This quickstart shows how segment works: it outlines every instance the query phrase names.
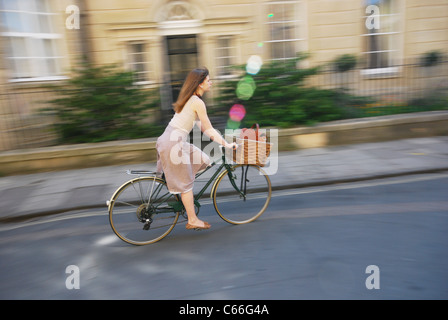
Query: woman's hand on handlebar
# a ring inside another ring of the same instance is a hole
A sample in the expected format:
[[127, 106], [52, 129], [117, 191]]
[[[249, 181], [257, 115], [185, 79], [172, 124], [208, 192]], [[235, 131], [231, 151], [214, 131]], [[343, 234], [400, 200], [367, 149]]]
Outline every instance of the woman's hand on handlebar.
[[238, 144], [236, 143], [226, 143], [226, 146], [224, 147], [229, 148], [235, 150], [238, 148]]

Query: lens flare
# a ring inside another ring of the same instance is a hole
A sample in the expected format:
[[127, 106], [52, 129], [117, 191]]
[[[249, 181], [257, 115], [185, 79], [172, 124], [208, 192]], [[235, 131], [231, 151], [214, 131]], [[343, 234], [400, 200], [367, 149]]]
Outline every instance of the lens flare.
[[246, 111], [244, 106], [240, 104], [234, 104], [230, 109], [229, 114], [229, 118], [227, 122], [227, 129], [231, 129], [235, 130], [239, 128], [242, 121], [246, 114]]
[[241, 122], [244, 117], [245, 117], [246, 113], [246, 111], [243, 105], [239, 104], [236, 104], [231, 107], [229, 114], [231, 120], [237, 122]]
[[254, 92], [256, 87], [255, 82], [251, 76], [244, 76], [238, 83], [236, 91], [236, 93], [239, 99], [243, 100], [247, 100], [251, 98]]
[[234, 130], [239, 129], [240, 125], [240, 122], [238, 121], [233, 121], [232, 119], [228, 119], [226, 127], [227, 129], [231, 129]]
[[247, 73], [252, 75], [256, 75], [260, 70], [263, 63], [261, 57], [257, 55], [253, 55], [247, 60], [246, 69]]

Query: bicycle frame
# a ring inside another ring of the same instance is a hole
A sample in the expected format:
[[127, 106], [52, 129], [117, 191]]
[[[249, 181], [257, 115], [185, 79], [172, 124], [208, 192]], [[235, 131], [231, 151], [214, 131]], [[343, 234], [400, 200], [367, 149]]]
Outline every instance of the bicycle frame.
[[[217, 181], [217, 177], [224, 172], [227, 172], [231, 183], [235, 190], [239, 192], [241, 196], [245, 198], [245, 194], [239, 189], [235, 182], [235, 180], [231, 173], [233, 170], [233, 165], [228, 164], [226, 161], [225, 151], [225, 147], [221, 147], [222, 151], [222, 162], [219, 167], [205, 185], [198, 193], [194, 198], [197, 205], [199, 204], [199, 200], [210, 185], [213, 181], [212, 191], [210, 194], [211, 197], [216, 186]], [[218, 163], [214, 162], [205, 170], [197, 175], [196, 178], [197, 178], [209, 170]], [[225, 171], [221, 170], [225, 167]]]

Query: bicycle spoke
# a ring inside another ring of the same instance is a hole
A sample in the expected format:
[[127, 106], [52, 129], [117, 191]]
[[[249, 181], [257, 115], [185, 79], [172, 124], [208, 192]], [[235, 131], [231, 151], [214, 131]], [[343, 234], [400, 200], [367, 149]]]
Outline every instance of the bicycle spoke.
[[135, 193], [139, 196], [141, 203], [144, 203], [143, 196], [142, 198], [141, 192], [138, 191], [135, 186], [135, 182], [132, 182], [131, 184], [133, 188], [135, 191]]
[[138, 206], [128, 202], [122, 201], [115, 201], [115, 204], [113, 205], [121, 204], [137, 208]]

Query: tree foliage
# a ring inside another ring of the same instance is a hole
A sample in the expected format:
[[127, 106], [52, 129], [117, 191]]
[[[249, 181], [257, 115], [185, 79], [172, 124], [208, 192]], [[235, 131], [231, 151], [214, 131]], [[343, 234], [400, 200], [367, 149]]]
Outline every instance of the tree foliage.
[[87, 64], [83, 64], [74, 71], [74, 76], [62, 87], [55, 88], [58, 97], [50, 101], [53, 106], [44, 110], [50, 112], [56, 116], [58, 120], [55, 127], [59, 134], [62, 143], [71, 143], [94, 142], [113, 140], [149, 137], [160, 131], [159, 127], [144, 120], [148, 117], [147, 111], [156, 107], [159, 103], [158, 93], [154, 90], [145, 91], [133, 85], [134, 77], [132, 72], [123, 71], [112, 65], [96, 67]]
[[[245, 65], [234, 67], [243, 74], [240, 78], [225, 81], [220, 87], [220, 94], [218, 100], [219, 108], [228, 108], [237, 102], [245, 106], [246, 114], [243, 125], [250, 125], [256, 122], [264, 126], [289, 127], [302, 124], [312, 124], [318, 122], [337, 120], [355, 116], [357, 111], [355, 107], [366, 102], [365, 98], [350, 95], [343, 90], [329, 90], [312, 87], [306, 84], [306, 79], [319, 73], [319, 67], [306, 68], [300, 67], [301, 61], [307, 57], [299, 54], [297, 58], [286, 61], [266, 63], [256, 75], [249, 75], [245, 73]], [[250, 97], [238, 98], [238, 87], [244, 77], [251, 77], [254, 89], [253, 93]]]

